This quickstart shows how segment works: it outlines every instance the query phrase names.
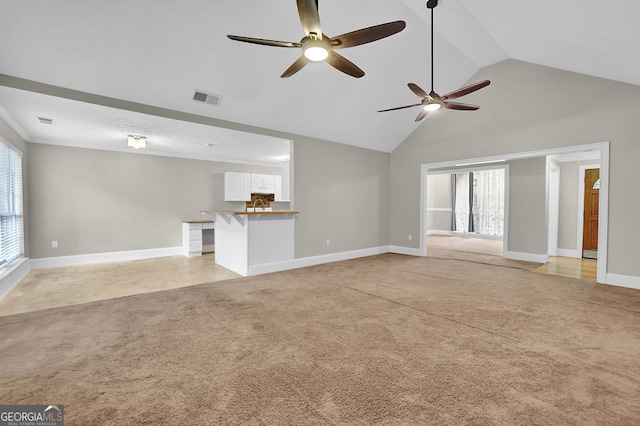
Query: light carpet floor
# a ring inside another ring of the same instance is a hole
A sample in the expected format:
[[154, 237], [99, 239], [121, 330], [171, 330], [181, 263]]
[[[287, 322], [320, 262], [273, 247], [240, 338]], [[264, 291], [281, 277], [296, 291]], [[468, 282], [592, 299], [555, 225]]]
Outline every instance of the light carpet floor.
[[244, 278], [10, 316], [0, 317], [0, 404], [65, 404], [66, 425], [128, 424], [323, 424], [554, 424], [636, 424], [640, 418], [640, 291], [601, 285], [575, 279], [534, 274], [527, 263], [489, 263], [487, 256], [468, 253], [462, 260], [442, 249], [439, 258], [420, 258], [388, 254], [254, 277]]

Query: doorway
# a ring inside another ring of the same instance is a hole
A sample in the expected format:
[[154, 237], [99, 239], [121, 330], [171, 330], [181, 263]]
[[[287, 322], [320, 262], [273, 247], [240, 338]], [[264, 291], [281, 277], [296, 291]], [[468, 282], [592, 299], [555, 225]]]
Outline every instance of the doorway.
[[[453, 235], [458, 237], [458, 241], [464, 241], [468, 245], [477, 244], [471, 239], [478, 238], [495, 240], [495, 244], [499, 244], [501, 256], [504, 256], [504, 233], [506, 228], [505, 223], [507, 219], [506, 208], [508, 197], [508, 172], [509, 168], [507, 164], [498, 166], [494, 165], [484, 166], [448, 168], [439, 170], [432, 170], [426, 175], [427, 185], [430, 189], [426, 201], [424, 221], [426, 225], [426, 235]], [[478, 244], [494, 244], [486, 242]]]
[[[400, 253], [421, 256], [427, 256], [427, 228], [426, 224], [427, 210], [427, 195], [429, 191], [427, 181], [428, 174], [437, 170], [450, 169], [462, 166], [485, 164], [520, 159], [535, 158], [543, 156], [598, 151], [600, 159], [600, 176], [598, 238], [597, 283], [608, 283], [607, 273], [608, 211], [609, 187], [608, 179], [609, 171], [609, 141], [589, 144], [569, 146], [545, 149], [541, 150], [506, 154], [497, 156], [469, 158], [422, 164], [421, 168], [419, 217], [420, 225], [420, 246], [415, 249], [407, 248]], [[509, 213], [508, 190], [506, 190], [505, 211], [504, 243], [506, 257], [518, 260], [524, 260], [545, 263], [548, 259], [548, 254], [540, 255], [532, 253], [516, 253], [518, 257], [508, 251]], [[580, 243], [576, 248], [582, 247], [582, 232], [577, 232]], [[508, 173], [506, 180], [507, 189], [509, 186]], [[578, 196], [583, 196], [581, 191]], [[582, 222], [579, 229], [582, 230]], [[583, 222], [582, 216], [579, 221]]]
[[597, 259], [598, 243], [599, 202], [600, 178], [600, 172], [599, 168], [585, 169], [584, 186], [583, 221], [583, 228], [582, 257], [589, 259]]
[[[576, 246], [577, 250], [576, 257], [585, 259], [599, 259], [603, 254], [603, 241], [599, 232], [603, 218], [600, 212], [602, 207], [601, 170], [601, 164], [595, 163], [581, 165], [579, 168], [577, 226], [576, 232], [577, 236]], [[589, 178], [589, 182], [587, 182], [587, 175], [589, 170], [591, 170]]]

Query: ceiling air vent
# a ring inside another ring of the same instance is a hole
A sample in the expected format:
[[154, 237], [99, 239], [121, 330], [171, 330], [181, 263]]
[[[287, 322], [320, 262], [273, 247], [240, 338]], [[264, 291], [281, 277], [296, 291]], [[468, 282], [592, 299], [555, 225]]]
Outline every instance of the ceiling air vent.
[[204, 92], [205, 91], [196, 90], [193, 96], [193, 100], [197, 101], [211, 104], [217, 106], [219, 106], [220, 102], [222, 98], [221, 96]]
[[40, 122], [40, 123], [49, 125], [53, 125], [54, 124], [54, 120], [50, 118], [41, 117], [37, 117]]

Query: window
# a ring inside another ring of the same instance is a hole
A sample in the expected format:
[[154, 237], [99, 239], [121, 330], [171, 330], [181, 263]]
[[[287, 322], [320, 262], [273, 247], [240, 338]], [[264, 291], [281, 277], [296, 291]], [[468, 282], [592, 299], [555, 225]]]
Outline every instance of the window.
[[21, 154], [3, 143], [0, 142], [0, 268], [4, 267], [11, 262], [23, 255], [23, 206], [22, 183], [22, 161]]
[[483, 235], [502, 237], [504, 230], [504, 207], [505, 169], [497, 169], [493, 170], [483, 170], [466, 173], [455, 173], [455, 230], [459, 232], [472, 233]]

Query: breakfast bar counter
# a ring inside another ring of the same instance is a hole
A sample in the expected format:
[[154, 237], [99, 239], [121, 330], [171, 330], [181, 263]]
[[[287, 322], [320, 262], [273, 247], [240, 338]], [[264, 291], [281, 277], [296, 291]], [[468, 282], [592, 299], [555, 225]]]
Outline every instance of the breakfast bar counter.
[[207, 210], [201, 212], [215, 221], [215, 263], [244, 276], [256, 275], [262, 271], [269, 270], [269, 265], [294, 260], [294, 223], [299, 212], [295, 211], [271, 211], [267, 210], [253, 211], [237, 211]]

